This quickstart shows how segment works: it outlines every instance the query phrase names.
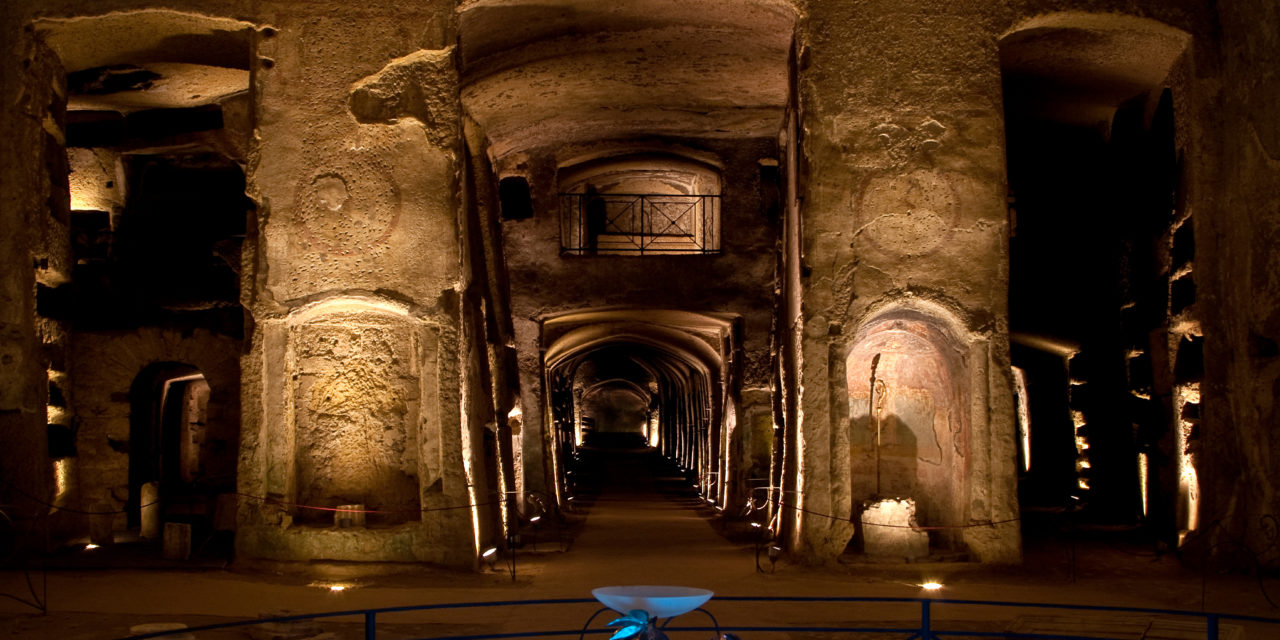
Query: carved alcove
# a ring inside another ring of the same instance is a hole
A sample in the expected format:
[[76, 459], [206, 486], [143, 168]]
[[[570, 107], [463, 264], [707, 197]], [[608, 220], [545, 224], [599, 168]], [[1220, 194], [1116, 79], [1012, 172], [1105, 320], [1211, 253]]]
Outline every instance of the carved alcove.
[[[369, 527], [421, 520], [419, 423], [422, 341], [418, 324], [398, 309], [368, 301], [334, 300], [296, 314], [290, 319], [284, 358], [290, 381], [283, 399], [293, 420], [286, 430], [293, 440], [285, 449], [297, 504], [327, 508], [356, 504], [378, 513], [366, 514]], [[332, 525], [333, 513], [300, 507], [293, 515], [295, 523]]]
[[[410, 343], [408, 327], [389, 318], [335, 314], [296, 329], [293, 334], [298, 380], [293, 392], [296, 425], [295, 460], [298, 477], [298, 498], [302, 503], [329, 507], [355, 503], [390, 513], [378, 514], [391, 522], [417, 519], [416, 453], [411, 430], [418, 400], [411, 355], [403, 352]], [[323, 517], [323, 513], [305, 510], [294, 517], [305, 522]]]
[[[283, 317], [262, 321], [262, 423], [246, 443], [240, 492], [265, 497], [243, 513], [236, 548], [246, 556], [285, 561], [437, 562], [452, 565], [475, 559], [474, 523], [479, 513], [465, 508], [488, 490], [474, 484], [468, 468], [458, 463], [469, 445], [458, 437], [459, 424], [451, 423], [447, 408], [458, 400], [441, 391], [442, 339], [439, 326], [412, 314], [408, 305], [372, 295], [343, 295], [299, 307]], [[333, 511], [348, 505], [362, 505], [361, 513]]]
[[[944, 527], [964, 522], [970, 434], [968, 374], [965, 359], [966, 349], [947, 327], [946, 323], [917, 310], [897, 309], [880, 313], [861, 325], [855, 335], [845, 362], [847, 388], [852, 514], [860, 513], [864, 501], [877, 497], [914, 499], [919, 526]], [[960, 550], [964, 547], [957, 530], [932, 530], [929, 543], [936, 549]]]

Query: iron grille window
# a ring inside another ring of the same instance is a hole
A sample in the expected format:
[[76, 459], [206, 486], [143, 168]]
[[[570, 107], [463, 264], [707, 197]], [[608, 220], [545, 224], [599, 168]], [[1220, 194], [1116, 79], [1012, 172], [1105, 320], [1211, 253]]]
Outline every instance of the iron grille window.
[[719, 252], [720, 195], [623, 194], [561, 193], [560, 198], [562, 253], [570, 255], [645, 255], [710, 254]]

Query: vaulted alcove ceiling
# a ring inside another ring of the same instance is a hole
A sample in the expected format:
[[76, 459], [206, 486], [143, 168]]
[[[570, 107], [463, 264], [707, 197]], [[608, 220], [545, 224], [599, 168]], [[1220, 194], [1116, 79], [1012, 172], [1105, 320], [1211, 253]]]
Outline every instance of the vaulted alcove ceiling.
[[544, 322], [543, 329], [544, 360], [548, 368], [556, 367], [563, 360], [618, 342], [648, 345], [665, 351], [696, 368], [709, 371], [718, 371], [722, 363], [717, 347], [731, 329], [733, 317], [723, 314], [707, 314], [655, 309], [598, 309], [561, 314]]
[[545, 3], [526, 0], [480, 0], [462, 8], [459, 28], [464, 87], [461, 98], [468, 112], [486, 132], [494, 158], [527, 149], [600, 140], [651, 137], [711, 137], [730, 138], [774, 136], [780, 125], [788, 89], [787, 70], [796, 11], [784, 0], [724, 0], [706, 1], [641, 0], [623, 5], [584, 0]]
[[194, 107], [218, 103], [228, 97], [248, 90], [252, 25], [245, 22], [173, 11], [145, 10], [63, 19], [48, 19], [36, 23], [42, 38], [57, 54], [68, 76], [68, 109], [128, 112], [149, 109]]
[[1001, 40], [1000, 51], [1005, 77], [1006, 111], [1063, 124], [1101, 128], [1106, 131], [1119, 104], [1163, 86], [1175, 61], [1187, 47], [1189, 36], [1184, 32], [1151, 20], [1115, 15], [1079, 14], [1067, 12], [1040, 17], [1023, 24]]

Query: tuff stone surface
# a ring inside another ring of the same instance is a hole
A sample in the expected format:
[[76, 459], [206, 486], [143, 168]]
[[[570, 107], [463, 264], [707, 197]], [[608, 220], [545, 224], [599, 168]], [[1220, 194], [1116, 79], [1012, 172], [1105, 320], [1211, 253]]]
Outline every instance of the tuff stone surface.
[[[741, 507], [755, 483], [782, 496], [776, 534], [801, 560], [828, 561], [848, 549], [863, 501], [888, 494], [914, 499], [929, 547], [994, 563], [1020, 558], [1019, 501], [1080, 499], [1092, 519], [1145, 523], [1164, 543], [1213, 552], [1240, 539], [1274, 563], [1276, 394], [1280, 393], [1280, 270], [1275, 253], [1280, 169], [1278, 9], [1266, 0], [1012, 0], [1008, 2], [777, 0], [619, 2], [495, 0], [348, 3], [277, 0], [55, 0], [4, 4], [0, 188], [0, 467], [22, 492], [109, 512], [92, 520], [60, 513], [54, 529], [64, 538], [129, 529], [138, 491], [129, 456], [144, 446], [134, 384], [150, 375], [203, 375], [211, 388], [199, 448], [208, 468], [237, 488], [237, 554], [274, 560], [409, 561], [474, 566], [479, 548], [500, 543], [533, 492], [552, 504], [573, 491], [567, 473], [586, 415], [604, 432], [650, 435], [720, 507]], [[573, 229], [564, 193], [620, 195], [618, 186], [715, 198], [718, 245], [699, 255], [608, 255]], [[1010, 366], [1034, 361], [1057, 377], [1053, 414], [1030, 469], [1020, 470]], [[362, 526], [335, 529], [329, 508], [357, 503], [372, 511]], [[76, 454], [53, 462], [46, 451], [58, 433], [73, 433]]]

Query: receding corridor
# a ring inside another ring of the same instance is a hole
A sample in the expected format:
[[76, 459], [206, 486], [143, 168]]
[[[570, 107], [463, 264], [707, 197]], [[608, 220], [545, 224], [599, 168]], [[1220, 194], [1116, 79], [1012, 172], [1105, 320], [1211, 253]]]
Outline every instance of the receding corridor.
[[[1176, 638], [1140, 616], [1191, 618], [1217, 640], [1214, 620], [1276, 625], [1244, 637], [1280, 638], [1280, 200], [1280, 38], [1280, 0], [425, 0], [0, 0], [0, 348], [0, 638], [127, 638], [141, 624], [260, 624], [285, 612], [334, 618], [248, 636], [284, 640], [532, 638], [549, 629], [570, 638], [597, 607], [593, 588], [688, 587], [742, 640], [816, 640], [869, 625], [938, 620], [946, 631]], [[1122, 613], [1139, 617], [1103, 630], [1027, 616], [1099, 619]], [[245, 640], [245, 630], [207, 630], [194, 640]]]
[[583, 490], [573, 502], [575, 513], [570, 516], [585, 518], [564, 559], [568, 562], [548, 562], [540, 577], [552, 582], [567, 580], [591, 584], [664, 584], [722, 573], [732, 580], [749, 576], [754, 570], [753, 559], [748, 555], [750, 544], [731, 543], [715, 529], [710, 516], [711, 508], [697, 495], [691, 483], [651, 449], [583, 449], [579, 477]]

